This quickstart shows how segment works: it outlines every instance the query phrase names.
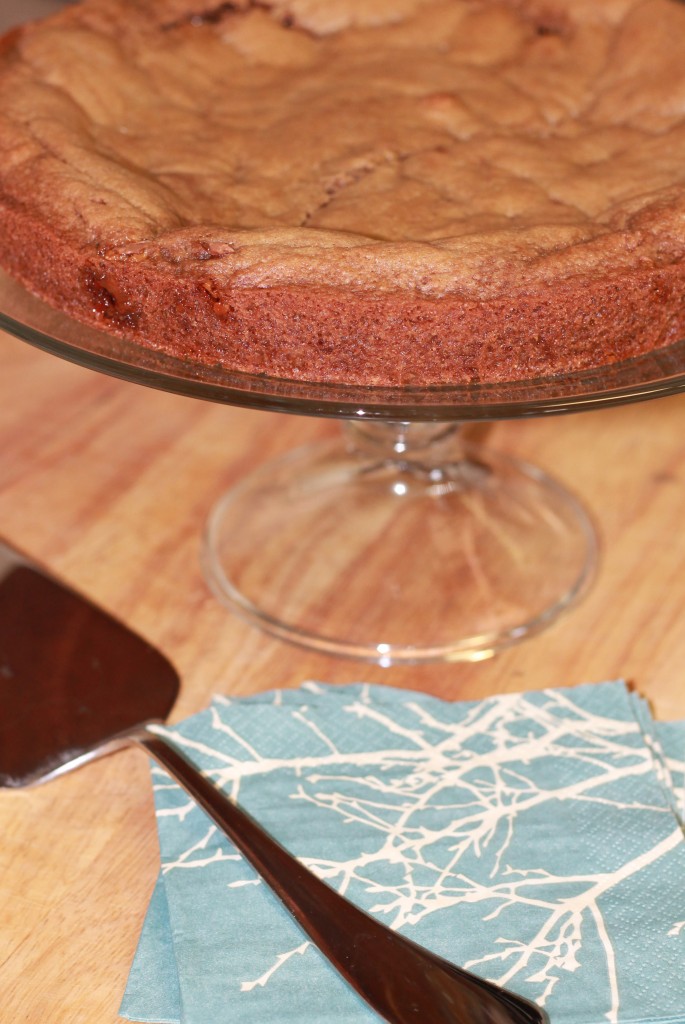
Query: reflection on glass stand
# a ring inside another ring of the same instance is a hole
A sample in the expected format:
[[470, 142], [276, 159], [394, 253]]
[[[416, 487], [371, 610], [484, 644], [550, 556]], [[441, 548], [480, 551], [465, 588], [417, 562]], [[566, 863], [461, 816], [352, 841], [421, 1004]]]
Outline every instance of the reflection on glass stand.
[[272, 634], [333, 655], [349, 655], [386, 664], [426, 660], [482, 658], [542, 628], [568, 606], [584, 589], [595, 565], [595, 535], [585, 513], [568, 493], [537, 469], [462, 440], [458, 424], [361, 422], [346, 422], [344, 443], [325, 443], [300, 450], [262, 468], [224, 496], [210, 516], [205, 542], [205, 564], [208, 578], [220, 599]]
[[238, 613], [276, 636], [329, 654], [351, 656], [385, 664], [483, 658], [547, 626], [586, 590], [596, 564], [596, 539], [589, 518], [569, 492], [538, 469], [469, 441], [463, 423], [569, 412], [685, 391], [685, 342], [616, 365], [550, 378], [506, 384], [424, 388], [363, 388], [256, 377], [170, 358], [77, 323], [45, 305], [0, 273], [0, 327], [45, 350], [101, 372], [192, 397], [274, 411], [343, 418], [344, 442], [315, 444], [260, 467], [224, 496], [210, 515], [204, 542], [204, 562], [208, 579], [216, 595]]

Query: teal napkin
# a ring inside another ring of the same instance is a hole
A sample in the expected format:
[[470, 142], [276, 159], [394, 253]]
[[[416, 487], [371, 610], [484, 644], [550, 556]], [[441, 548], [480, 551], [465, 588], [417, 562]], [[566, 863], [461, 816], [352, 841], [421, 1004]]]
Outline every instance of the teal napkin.
[[[451, 703], [417, 693], [369, 685], [335, 687], [314, 684], [237, 700], [217, 698], [206, 711], [165, 732], [211, 777], [319, 875], [381, 920], [444, 956], [542, 1004], [553, 1024], [634, 1024], [638, 1022], [685, 1023], [685, 723], [655, 724], [645, 703], [619, 682], [501, 696], [474, 703]], [[164, 772], [152, 768], [162, 864], [120, 1012], [130, 1020], [194, 1024], [376, 1024], [380, 1020], [337, 975], [233, 847]]]

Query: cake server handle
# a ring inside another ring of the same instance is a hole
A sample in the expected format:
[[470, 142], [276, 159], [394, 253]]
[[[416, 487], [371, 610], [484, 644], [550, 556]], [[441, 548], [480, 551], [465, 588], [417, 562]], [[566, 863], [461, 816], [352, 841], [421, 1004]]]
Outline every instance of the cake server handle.
[[129, 737], [175, 778], [241, 852], [329, 961], [365, 1001], [389, 1024], [546, 1024], [548, 1018], [538, 1006], [454, 965], [385, 926], [347, 900], [310, 871], [193, 766], [189, 760], [153, 726], [143, 726]]

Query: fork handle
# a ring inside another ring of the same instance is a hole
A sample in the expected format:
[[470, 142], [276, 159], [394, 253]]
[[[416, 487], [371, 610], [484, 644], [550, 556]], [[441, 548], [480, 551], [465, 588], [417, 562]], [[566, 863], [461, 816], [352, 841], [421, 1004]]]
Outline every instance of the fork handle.
[[546, 1024], [548, 1018], [538, 1006], [452, 964], [387, 927], [348, 901], [304, 866], [209, 780], [172, 744], [149, 728], [140, 729], [130, 738], [166, 769], [236, 846], [320, 950], [363, 999], [389, 1024]]

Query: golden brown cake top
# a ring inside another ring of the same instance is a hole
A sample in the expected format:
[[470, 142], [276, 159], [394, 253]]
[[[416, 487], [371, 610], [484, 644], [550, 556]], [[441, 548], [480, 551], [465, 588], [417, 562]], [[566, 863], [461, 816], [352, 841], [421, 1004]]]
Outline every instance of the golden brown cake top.
[[685, 255], [685, 5], [670, 0], [234, 0], [86, 0], [6, 39], [0, 62], [0, 199], [35, 206], [36, 212], [80, 247], [95, 247], [113, 258], [147, 260], [192, 273], [211, 258], [213, 275], [244, 284], [320, 282], [371, 289], [413, 288], [430, 295], [454, 293], [481, 298], [571, 276], [670, 263]]

